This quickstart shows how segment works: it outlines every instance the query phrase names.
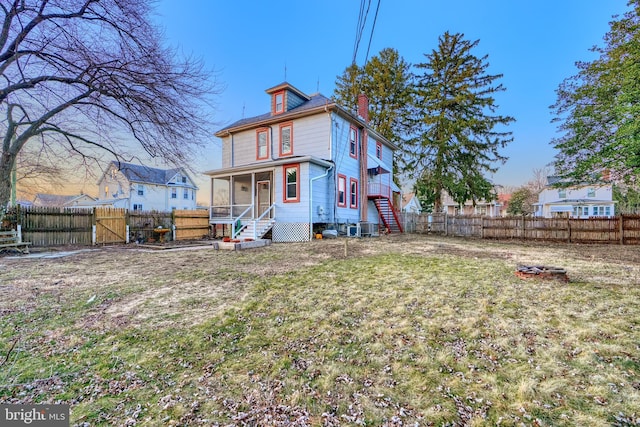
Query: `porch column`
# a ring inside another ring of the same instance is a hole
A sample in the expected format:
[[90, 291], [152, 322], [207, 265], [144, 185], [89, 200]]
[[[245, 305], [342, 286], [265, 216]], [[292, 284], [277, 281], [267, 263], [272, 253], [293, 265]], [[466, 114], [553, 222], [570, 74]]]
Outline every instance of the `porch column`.
[[256, 186], [255, 173], [254, 171], [251, 175], [251, 203], [253, 207], [252, 218], [256, 218], [260, 215], [258, 215], [259, 211], [259, 206], [257, 209], [255, 201], [256, 197], [256, 193], [257, 189]]

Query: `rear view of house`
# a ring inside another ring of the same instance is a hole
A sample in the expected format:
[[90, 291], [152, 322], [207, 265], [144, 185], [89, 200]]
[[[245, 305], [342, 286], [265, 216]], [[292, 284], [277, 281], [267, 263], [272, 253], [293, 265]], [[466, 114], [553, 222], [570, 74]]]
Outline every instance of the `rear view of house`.
[[210, 223], [232, 225], [241, 238], [260, 238], [270, 230], [273, 242], [308, 241], [314, 233], [328, 228], [347, 233], [375, 233], [379, 230], [402, 232], [395, 208], [400, 202], [400, 190], [393, 182], [393, 154], [396, 147], [368, 125], [368, 104], [365, 96], [360, 97], [357, 112], [347, 110], [321, 94], [307, 95], [286, 82], [266, 90], [268, 98], [265, 103], [267, 114], [240, 120], [218, 131], [215, 135], [222, 139], [222, 168], [206, 172], [211, 178], [211, 198]]

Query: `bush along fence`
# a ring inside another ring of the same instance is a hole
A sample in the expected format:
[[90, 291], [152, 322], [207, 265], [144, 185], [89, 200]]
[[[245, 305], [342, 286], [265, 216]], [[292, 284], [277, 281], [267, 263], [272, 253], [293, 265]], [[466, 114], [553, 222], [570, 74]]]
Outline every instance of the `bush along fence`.
[[140, 211], [130, 211], [125, 209], [100, 207], [87, 208], [15, 207], [8, 210], [2, 222], [0, 229], [13, 229], [18, 231], [23, 241], [29, 241], [35, 246], [84, 245], [113, 244], [134, 242], [138, 243], [160, 241], [201, 239], [210, 236], [209, 212], [205, 210], [176, 210], [172, 212]]
[[507, 217], [465, 216], [450, 216], [446, 214], [402, 214], [406, 230], [412, 230], [416, 233], [431, 233], [451, 236], [470, 237], [489, 239], [515, 239], [537, 241], [581, 243], [640, 244], [640, 215], [621, 215], [611, 218], [572, 219], [568, 218], [548, 218], [513, 216]]

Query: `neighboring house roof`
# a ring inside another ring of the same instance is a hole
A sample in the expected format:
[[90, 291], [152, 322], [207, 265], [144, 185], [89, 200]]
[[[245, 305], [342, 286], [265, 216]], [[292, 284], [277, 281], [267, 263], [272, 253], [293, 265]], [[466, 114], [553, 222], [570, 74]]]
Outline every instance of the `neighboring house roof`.
[[[561, 199], [563, 200], [550, 201], [543, 204], [598, 204], [617, 203], [616, 201], [608, 200], [586, 199]], [[542, 203], [538, 202], [537, 205], [541, 205]]]
[[75, 201], [79, 201], [81, 199], [89, 199], [90, 201], [94, 201], [94, 198], [85, 194], [75, 195], [61, 195], [41, 193], [37, 193], [34, 199], [33, 204], [34, 206], [53, 207], [57, 207], [73, 205]]
[[402, 196], [402, 208], [404, 209], [412, 200], [415, 196], [415, 193], [403, 193]]
[[[167, 185], [174, 176], [179, 173], [188, 176], [188, 174], [181, 168], [166, 169], [154, 168], [148, 166], [112, 161], [111, 163], [131, 182], [152, 184]], [[193, 180], [189, 177], [190, 180], [193, 184]]]

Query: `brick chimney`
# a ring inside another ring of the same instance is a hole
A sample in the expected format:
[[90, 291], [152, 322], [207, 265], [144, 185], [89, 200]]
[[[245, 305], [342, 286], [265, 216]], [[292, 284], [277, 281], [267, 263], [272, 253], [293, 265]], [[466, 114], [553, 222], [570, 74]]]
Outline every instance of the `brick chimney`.
[[362, 93], [358, 95], [358, 107], [357, 112], [358, 116], [362, 118], [364, 121], [368, 123], [369, 119], [368, 110], [369, 106], [369, 102], [368, 97], [364, 94]]

